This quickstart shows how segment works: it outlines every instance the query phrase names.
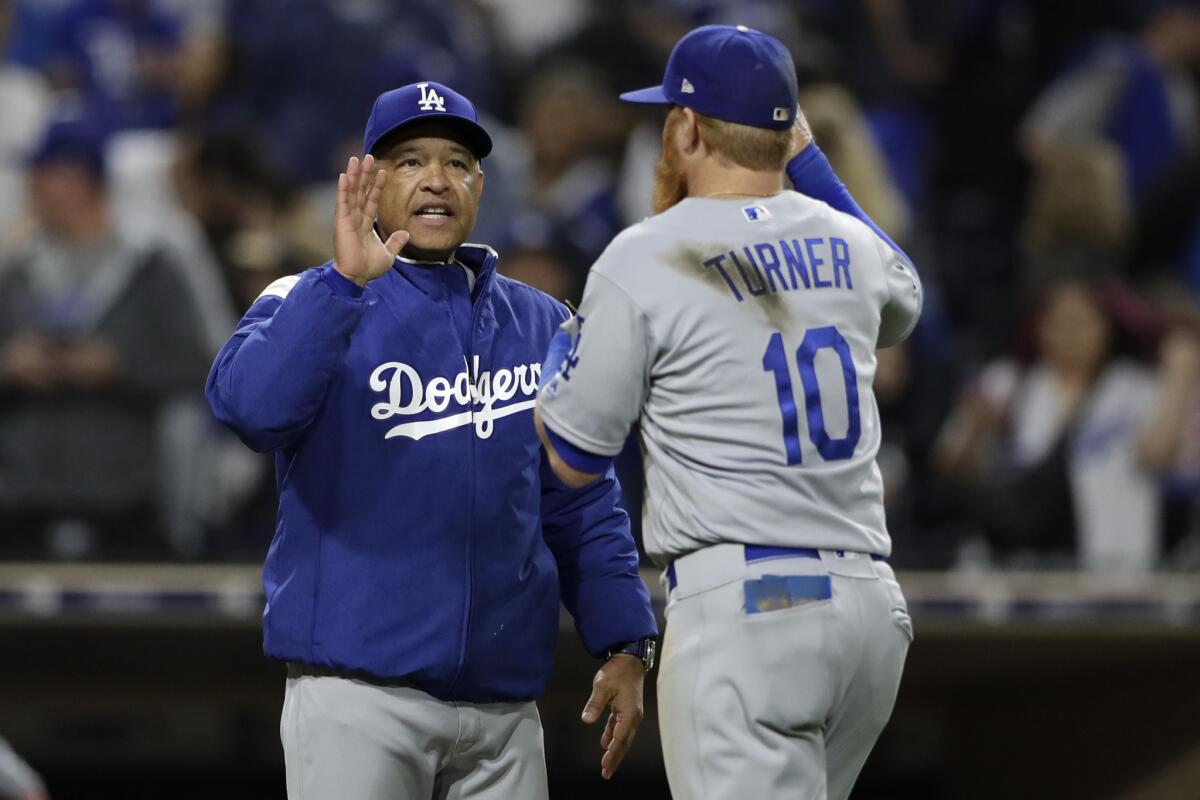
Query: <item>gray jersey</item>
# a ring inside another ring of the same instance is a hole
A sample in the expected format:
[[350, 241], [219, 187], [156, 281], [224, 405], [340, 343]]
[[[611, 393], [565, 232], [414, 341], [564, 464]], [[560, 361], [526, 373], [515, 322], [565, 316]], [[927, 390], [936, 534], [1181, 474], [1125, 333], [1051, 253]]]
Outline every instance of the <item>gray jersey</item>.
[[619, 452], [633, 423], [640, 428], [646, 478], [644, 533], [646, 549], [660, 564], [709, 544], [724, 542], [891, 553], [883, 509], [883, 485], [875, 460], [880, 441], [879, 413], [872, 389], [876, 348], [903, 341], [918, 320], [922, 296], [919, 280], [905, 259], [857, 219], [798, 193], [789, 191], [757, 201], [692, 198], [619, 234], [592, 268], [579, 312], [573, 348], [557, 375], [542, 390], [538, 410], [549, 429], [579, 449], [607, 457]]

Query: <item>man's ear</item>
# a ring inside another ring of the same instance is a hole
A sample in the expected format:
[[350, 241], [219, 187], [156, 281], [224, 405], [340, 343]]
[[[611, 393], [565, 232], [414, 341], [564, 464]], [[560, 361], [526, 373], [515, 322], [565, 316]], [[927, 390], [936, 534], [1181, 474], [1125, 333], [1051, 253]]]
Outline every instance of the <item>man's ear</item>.
[[678, 144], [681, 152], [686, 155], [694, 155], [704, 146], [700, 133], [697, 116], [694, 110], [684, 107], [682, 111], [683, 119], [677, 130], [679, 138]]

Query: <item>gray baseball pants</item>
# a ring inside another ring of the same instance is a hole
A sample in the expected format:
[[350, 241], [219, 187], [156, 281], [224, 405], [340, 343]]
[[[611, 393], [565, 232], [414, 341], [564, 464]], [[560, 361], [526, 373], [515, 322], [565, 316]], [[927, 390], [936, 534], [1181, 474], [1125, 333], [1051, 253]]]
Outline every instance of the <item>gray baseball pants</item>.
[[820, 558], [788, 557], [747, 563], [741, 545], [716, 545], [675, 560], [676, 588], [670, 591], [663, 656], [658, 681], [658, 707], [666, 769], [674, 800], [739, 800], [781, 798], [820, 800], [846, 798], [893, 709], [913, 629], [904, 598], [891, 567], [863, 555], [820, 551]]
[[287, 679], [280, 731], [284, 751], [288, 800], [546, 800], [548, 794], [542, 730], [535, 702], [477, 704], [444, 702], [414, 688], [378, 685], [344, 677], [304, 674]]

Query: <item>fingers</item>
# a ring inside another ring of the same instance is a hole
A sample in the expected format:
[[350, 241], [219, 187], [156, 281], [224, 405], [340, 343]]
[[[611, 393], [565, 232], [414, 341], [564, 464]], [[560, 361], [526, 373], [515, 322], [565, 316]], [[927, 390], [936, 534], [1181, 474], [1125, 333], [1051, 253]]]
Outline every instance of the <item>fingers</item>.
[[371, 187], [371, 181], [363, 179], [365, 174], [369, 174], [368, 170], [373, 167], [374, 157], [368, 154], [361, 162], [357, 157], [351, 157], [348, 161], [345, 172], [339, 175], [338, 186], [338, 216], [347, 216], [356, 210], [362, 210], [367, 193]]
[[348, 161], [345, 172], [339, 175], [335, 214], [335, 218], [339, 221], [348, 220], [351, 227], [356, 230], [361, 227], [362, 219], [360, 215], [363, 203], [360, 196], [362, 167], [357, 157], [351, 157]]
[[410, 234], [406, 231], [399, 230], [392, 233], [385, 244], [386, 249], [394, 257], [398, 256], [410, 238]]
[[640, 714], [614, 713], [613, 717], [616, 721], [611, 739], [601, 763], [602, 768], [601, 775], [606, 780], [610, 779], [624, 759], [634, 740], [640, 719]]
[[363, 183], [366, 188], [360, 208], [365, 219], [372, 226], [377, 215], [380, 198], [386, 182], [386, 172], [378, 169], [372, 181], [366, 181], [364, 176]]
[[601, 776], [608, 780], [622, 762], [631, 745], [643, 715], [642, 701], [643, 669], [640, 660], [630, 656], [619, 655], [614, 657], [596, 673], [591, 694], [582, 713], [583, 722], [590, 724], [598, 720], [602, 712], [610, 706], [612, 710], [601, 736], [601, 745], [605, 750], [601, 763]]
[[358, 209], [363, 210], [370, 192], [373, 188], [375, 179], [374, 164], [374, 157], [368, 153], [360, 162], [356, 159], [352, 159], [356, 164], [356, 177], [355, 204]]
[[350, 192], [349, 189], [350, 183], [348, 175], [346, 172], [339, 174], [337, 186], [336, 198], [335, 217], [340, 220], [349, 217], [351, 212]]
[[597, 721], [616, 693], [616, 687], [603, 680], [603, 674], [601, 670], [597, 675], [593, 685], [593, 690], [581, 714], [583, 722], [591, 724]]
[[588, 697], [588, 702], [583, 707], [583, 721], [591, 724], [596, 721], [608, 706], [613, 695], [617, 693], [616, 688], [600, 683], [592, 685], [592, 697]]
[[601, 748], [607, 750], [610, 746], [613, 740], [616, 723], [616, 714], [610, 714], [600, 741]]
[[359, 204], [357, 198], [359, 186], [359, 181], [361, 173], [361, 166], [358, 157], [351, 157], [348, 162], [345, 173], [348, 205], [352, 210], [358, 208]]

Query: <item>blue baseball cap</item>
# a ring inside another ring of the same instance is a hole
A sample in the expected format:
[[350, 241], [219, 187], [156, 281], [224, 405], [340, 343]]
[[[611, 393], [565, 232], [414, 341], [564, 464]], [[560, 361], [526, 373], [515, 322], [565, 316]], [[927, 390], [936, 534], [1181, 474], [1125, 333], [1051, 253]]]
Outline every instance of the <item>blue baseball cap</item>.
[[366, 125], [363, 152], [368, 154], [386, 136], [406, 126], [419, 122], [436, 122], [455, 129], [475, 156], [480, 160], [490, 153], [493, 145], [490, 137], [479, 123], [475, 107], [467, 98], [442, 84], [430, 81], [407, 85], [384, 93], [376, 99]]
[[35, 149], [29, 153], [26, 162], [27, 166], [38, 167], [50, 164], [73, 164], [96, 176], [103, 177], [106, 172], [105, 143], [103, 136], [94, 128], [82, 120], [71, 118], [53, 121], [45, 130]]
[[725, 26], [709, 25], [692, 30], [675, 45], [668, 60], [662, 85], [620, 94], [620, 99], [628, 102], [654, 104], [672, 104], [687, 107], [705, 116], [753, 127], [781, 130], [789, 128], [794, 122], [798, 99], [796, 70], [790, 53], [778, 39], [743, 26]]

